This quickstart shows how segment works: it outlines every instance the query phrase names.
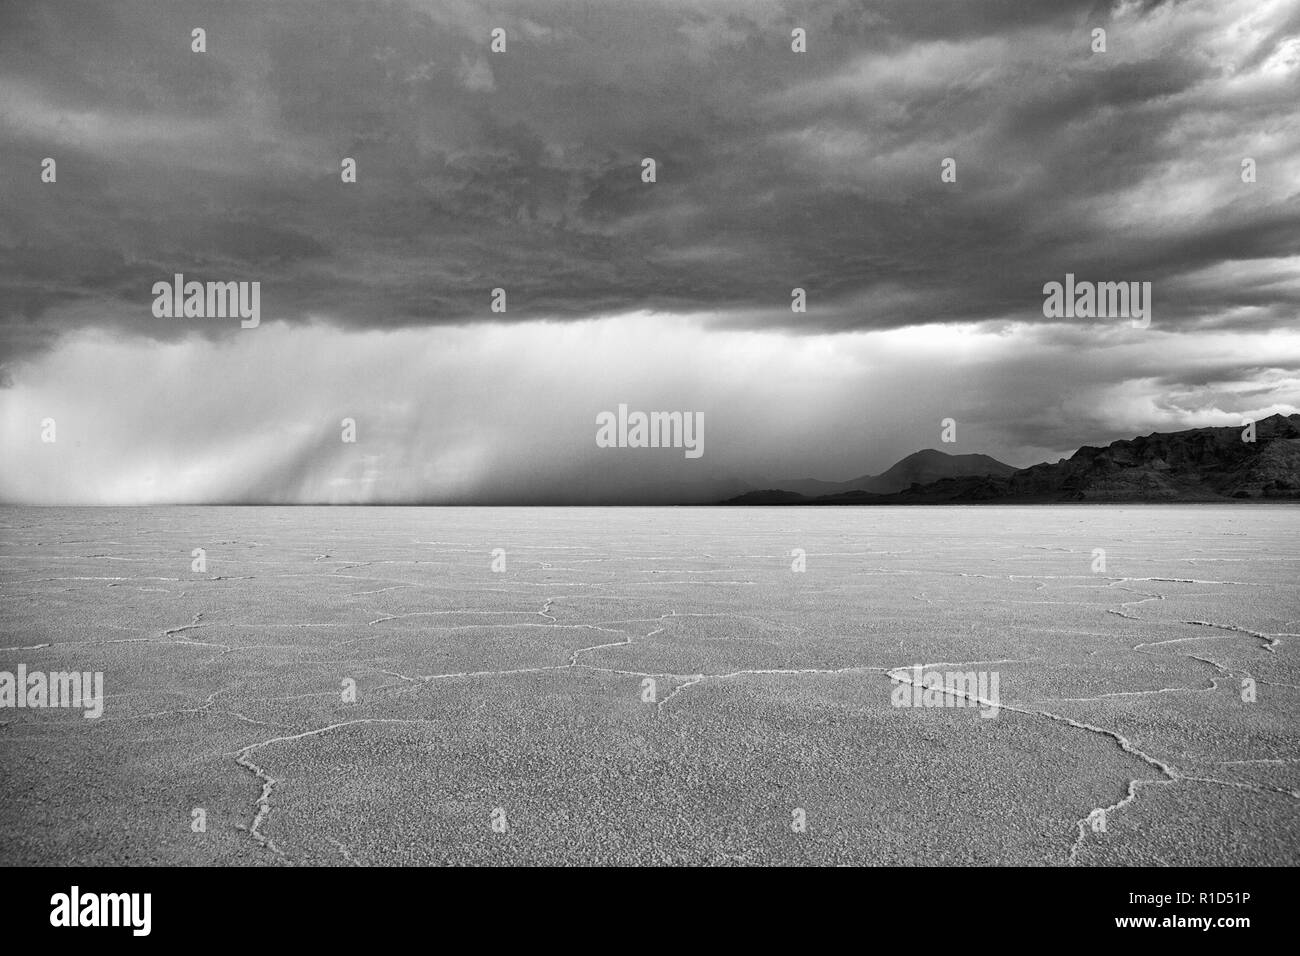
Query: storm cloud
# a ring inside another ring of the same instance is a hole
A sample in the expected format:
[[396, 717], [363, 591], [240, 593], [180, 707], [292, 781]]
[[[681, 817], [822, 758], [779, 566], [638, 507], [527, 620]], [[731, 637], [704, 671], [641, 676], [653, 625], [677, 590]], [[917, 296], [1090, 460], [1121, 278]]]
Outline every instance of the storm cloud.
[[[82, 395], [95, 341], [136, 373], [101, 379], [127, 407], [149, 407], [158, 390], [141, 380], [155, 359], [228, 369], [231, 355], [277, 355], [280, 366], [241, 385], [241, 415], [222, 413], [219, 382], [187, 399], [184, 440], [175, 408], [156, 407], [161, 432], [119, 424], [119, 461], [105, 450], [99, 474], [136, 475], [150, 448], [220, 459], [225, 420], [294, 433], [307, 420], [337, 424], [323, 397], [309, 408], [285, 392], [305, 374], [366, 378], [389, 423], [369, 485], [350, 470], [345, 500], [511, 500], [518, 489], [598, 483], [586, 455], [551, 458], [593, 413], [637, 394], [708, 411], [716, 477], [857, 475], [937, 441], [936, 414], [971, 423], [983, 451], [1019, 463], [1145, 430], [1234, 421], [1249, 411], [1296, 411], [1300, 393], [1296, 322], [1300, 291], [1300, 6], [1267, 0], [1166, 3], [990, 2], [488, 2], [412, 0], [386, 3], [46, 3], [0, 7], [0, 420], [9, 461], [39, 473], [29, 446], [40, 401]], [[243, 478], [171, 487], [120, 481], [129, 500], [331, 500], [338, 463], [306, 437], [249, 455]], [[154, 318], [150, 286], [177, 273], [196, 280], [260, 281], [263, 327]], [[1065, 277], [1153, 283], [1152, 328], [1043, 317], [1043, 285]], [[432, 405], [456, 405], [464, 454], [438, 478], [415, 467], [443, 440]], [[614, 329], [673, 341], [672, 354], [639, 337], [644, 361], [623, 363]], [[408, 357], [435, 344], [440, 382], [422, 384]], [[0, 492], [18, 501], [56, 485], [8, 476]], [[749, 357], [755, 374], [722, 388], [708, 377]], [[568, 415], [519, 416], [542, 395]], [[405, 414], [393, 378], [421, 395]], [[784, 375], [765, 358], [775, 353], [800, 357]], [[864, 342], [891, 352], [890, 368], [863, 353]], [[610, 383], [583, 356], [623, 369]], [[807, 53], [791, 52], [792, 29], [807, 30]], [[792, 288], [807, 290], [807, 312], [790, 310]], [[40, 181], [45, 157], [57, 160], [57, 183]], [[357, 182], [340, 181], [343, 158], [356, 160]], [[191, 52], [192, 29], [206, 30], [207, 52]], [[508, 310], [491, 311], [492, 289], [506, 289]], [[656, 159], [656, 182], [641, 181], [643, 158]], [[105, 500], [89, 484], [62, 497]], [[499, 389], [464, 405], [479, 380]], [[489, 49], [493, 29], [505, 30], [506, 52]], [[940, 179], [944, 159], [955, 161], [955, 183]], [[1095, 28], [1106, 30], [1106, 52], [1093, 52]], [[567, 384], [542, 371], [567, 367]]]

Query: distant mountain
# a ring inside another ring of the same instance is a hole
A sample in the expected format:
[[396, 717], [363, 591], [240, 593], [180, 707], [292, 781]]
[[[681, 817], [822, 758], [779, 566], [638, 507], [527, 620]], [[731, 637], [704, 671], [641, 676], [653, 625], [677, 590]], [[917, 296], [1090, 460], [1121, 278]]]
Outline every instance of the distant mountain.
[[772, 492], [751, 492], [727, 504], [921, 504], [999, 502], [1178, 502], [1242, 500], [1300, 500], [1300, 415], [1275, 415], [1256, 423], [1254, 442], [1243, 440], [1243, 427], [1201, 428], [1116, 441], [1104, 447], [1082, 446], [1071, 458], [1001, 474], [954, 476], [910, 485], [904, 490], [884, 494], [858, 490], [792, 500], [759, 500]]
[[827, 499], [816, 499], [793, 492], [776, 489], [766, 489], [747, 492], [741, 495], [723, 502], [728, 505], [778, 505], [809, 504], [818, 503]]
[[832, 482], [815, 479], [800, 479], [780, 480], [772, 483], [772, 490], [791, 492], [808, 497], [826, 496], [852, 492], [869, 492], [877, 494], [888, 494], [901, 491], [916, 483], [926, 484], [947, 477], [998, 475], [1006, 476], [1016, 472], [1015, 468], [988, 456], [979, 454], [952, 455], [933, 449], [926, 449], [907, 456], [879, 475], [866, 475], [843, 482]]
[[1018, 470], [987, 455], [977, 454], [952, 455], [932, 449], [926, 449], [907, 456], [859, 490], [885, 494], [903, 490], [914, 484], [927, 484], [944, 478], [959, 477], [1007, 476]]

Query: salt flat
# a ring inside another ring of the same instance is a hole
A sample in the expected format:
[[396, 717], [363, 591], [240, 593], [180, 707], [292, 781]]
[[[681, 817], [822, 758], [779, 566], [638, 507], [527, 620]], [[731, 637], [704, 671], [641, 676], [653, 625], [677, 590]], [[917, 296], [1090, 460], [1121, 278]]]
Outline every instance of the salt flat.
[[[103, 671], [106, 701], [98, 720], [69, 709], [0, 709], [0, 862], [8, 864], [658, 864], [1295, 864], [1300, 861], [1300, 508], [1244, 505], [913, 508], [545, 509], [321, 508], [0, 509], [0, 669]], [[1001, 708], [989, 719], [973, 707], [896, 707], [890, 700], [910, 665], [943, 663], [946, 670], [997, 672]], [[205, 570], [192, 571], [193, 549], [205, 549]], [[190, 829], [201, 807], [207, 831]]]

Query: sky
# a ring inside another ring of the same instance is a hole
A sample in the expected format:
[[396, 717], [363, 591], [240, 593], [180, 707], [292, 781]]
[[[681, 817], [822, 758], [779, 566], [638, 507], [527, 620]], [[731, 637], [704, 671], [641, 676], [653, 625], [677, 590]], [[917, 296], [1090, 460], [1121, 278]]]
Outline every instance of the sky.
[[[1018, 467], [1067, 456], [1081, 445], [1300, 410], [1300, 3], [1256, 0], [1167, 3], [977, 0], [813, 2], [746, 0], [61, 3], [0, 4], [0, 502], [40, 504], [269, 503], [614, 503], [630, 499], [699, 500], [784, 478], [842, 480], [880, 471], [919, 448], [991, 455]], [[596, 417], [619, 406], [702, 415], [704, 455], [689, 459], [677, 448], [598, 448]], [[261, 319], [155, 316], [153, 285], [178, 273], [198, 282], [259, 282]], [[1045, 283], [1079, 281], [1151, 283], [1151, 319], [1044, 316]], [[792, 311], [792, 289], [805, 289], [807, 311]], [[356, 182], [343, 182], [342, 160], [355, 159]], [[940, 442], [950, 417], [957, 441]]]

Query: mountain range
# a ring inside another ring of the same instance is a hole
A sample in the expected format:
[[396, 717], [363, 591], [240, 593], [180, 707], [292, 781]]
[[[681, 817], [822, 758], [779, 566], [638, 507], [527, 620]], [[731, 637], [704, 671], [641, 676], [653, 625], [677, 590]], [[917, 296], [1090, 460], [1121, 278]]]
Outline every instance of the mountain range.
[[932, 449], [926, 449], [910, 454], [879, 475], [865, 475], [843, 482], [831, 482], [814, 479], [781, 480], [775, 483], [775, 488], [807, 497], [820, 497], [855, 492], [868, 492], [876, 494], [889, 494], [903, 491], [918, 483], [927, 484], [944, 478], [994, 475], [1007, 476], [1015, 472], [1015, 468], [988, 456], [979, 454], [952, 455]]
[[929, 448], [908, 456], [885, 472], [840, 483], [803, 479], [776, 483], [776, 487], [744, 493], [723, 503], [747, 505], [783, 505], [1100, 502], [1271, 500], [1300, 500], [1300, 415], [1274, 415], [1255, 423], [1253, 436], [1244, 426], [1198, 428], [1116, 441], [1104, 447], [1084, 445], [1068, 459], [1017, 469], [984, 455], [949, 455]]

